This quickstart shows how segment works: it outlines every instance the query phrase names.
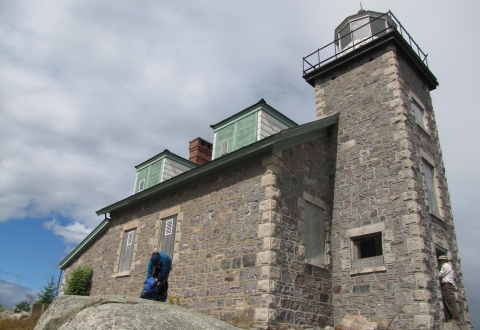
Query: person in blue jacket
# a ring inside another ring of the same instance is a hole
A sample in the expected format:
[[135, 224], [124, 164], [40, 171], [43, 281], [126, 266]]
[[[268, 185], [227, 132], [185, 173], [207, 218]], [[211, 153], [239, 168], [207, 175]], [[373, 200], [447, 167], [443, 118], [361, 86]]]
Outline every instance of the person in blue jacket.
[[168, 277], [170, 272], [172, 268], [172, 262], [170, 257], [166, 253], [162, 252], [153, 252], [148, 264], [147, 271], [147, 278], [154, 277], [159, 292], [158, 295], [158, 300], [165, 302], [167, 297], [168, 291]]

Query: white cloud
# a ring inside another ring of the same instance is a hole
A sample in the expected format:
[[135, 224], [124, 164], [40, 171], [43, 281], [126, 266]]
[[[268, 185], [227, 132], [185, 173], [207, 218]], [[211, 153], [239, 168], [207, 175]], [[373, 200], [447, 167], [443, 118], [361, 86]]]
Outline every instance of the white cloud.
[[5, 308], [12, 308], [18, 303], [23, 300], [28, 300], [26, 297], [27, 294], [31, 294], [37, 297], [37, 293], [33, 289], [22, 286], [13, 282], [2, 280], [0, 278], [0, 304]]
[[53, 231], [57, 235], [61, 236], [66, 244], [79, 243], [93, 230], [91, 228], [87, 228], [83, 223], [77, 222], [71, 223], [65, 226], [60, 225], [56, 219], [51, 220], [43, 223], [44, 228]]

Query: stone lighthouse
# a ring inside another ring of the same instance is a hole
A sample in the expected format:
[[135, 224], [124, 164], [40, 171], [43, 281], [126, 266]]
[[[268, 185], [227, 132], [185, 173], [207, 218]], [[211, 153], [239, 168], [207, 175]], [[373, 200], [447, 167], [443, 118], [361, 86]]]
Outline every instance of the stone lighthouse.
[[392, 329], [450, 329], [449, 314], [445, 308], [440, 291], [438, 256], [444, 254], [448, 256], [455, 271], [457, 300], [461, 323], [469, 326], [470, 322], [444, 165], [430, 92], [438, 86], [438, 81], [428, 67], [427, 56], [393, 14], [361, 10], [355, 15], [349, 16], [336, 28], [333, 42], [304, 58], [304, 78], [315, 90], [317, 120], [338, 111], [339, 115], [336, 137], [337, 142], [331, 234], [333, 319], [336, 325], [346, 314], [361, 313], [370, 317], [389, 321], [393, 318]]

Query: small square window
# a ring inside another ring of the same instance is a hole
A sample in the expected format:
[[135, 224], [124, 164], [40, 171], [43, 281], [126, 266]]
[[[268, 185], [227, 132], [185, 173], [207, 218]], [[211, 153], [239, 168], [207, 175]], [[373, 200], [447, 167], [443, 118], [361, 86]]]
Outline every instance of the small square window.
[[382, 244], [382, 232], [372, 234], [360, 237], [352, 237], [352, 269], [370, 268], [384, 265], [383, 251]]
[[358, 258], [361, 259], [379, 256], [383, 255], [382, 246], [381, 236], [373, 236], [375, 237], [364, 238], [356, 240], [355, 243], [357, 246], [358, 254]]

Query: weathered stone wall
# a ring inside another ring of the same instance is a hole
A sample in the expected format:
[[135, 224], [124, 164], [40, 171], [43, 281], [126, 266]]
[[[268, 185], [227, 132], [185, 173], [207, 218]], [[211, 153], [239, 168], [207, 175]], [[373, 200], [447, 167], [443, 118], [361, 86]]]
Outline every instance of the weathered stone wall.
[[[395, 135], [401, 130], [392, 121], [397, 115], [392, 83], [384, 72], [395, 64], [395, 53], [393, 49], [384, 49], [371, 55], [346, 64], [340, 71], [333, 72], [318, 80], [315, 85], [317, 108], [317, 117], [340, 110], [338, 134], [337, 165], [336, 171], [332, 231], [333, 277], [333, 299], [335, 322], [339, 322], [345, 314], [360, 312], [371, 317], [378, 316], [385, 318], [392, 316], [402, 309], [403, 290], [400, 286], [400, 276], [406, 273], [398, 267], [406, 267], [395, 257], [397, 247], [391, 245], [397, 221], [401, 221], [403, 214], [408, 214], [406, 206], [400, 195], [406, 188], [402, 178], [404, 167], [401, 155], [403, 149]], [[382, 223], [384, 227], [382, 232], [384, 263], [388, 271], [368, 272], [351, 276], [351, 238], [346, 234], [348, 230]], [[402, 324], [399, 328], [409, 328]], [[407, 247], [403, 244], [402, 249]]]
[[[91, 264], [93, 268], [92, 295], [107, 294], [122, 294], [139, 296], [151, 252], [157, 249], [162, 219], [177, 214], [177, 221], [172, 273], [169, 280], [169, 296], [177, 296], [182, 304], [225, 320], [236, 318], [238, 322], [253, 322], [264, 326], [278, 324], [291, 325], [327, 323], [331, 311], [329, 270], [304, 264], [304, 235], [302, 231], [302, 200], [306, 198], [321, 200], [331, 205], [332, 198], [327, 173], [333, 172], [332, 157], [327, 157], [326, 137], [299, 146], [252, 160], [171, 193], [111, 214], [111, 226], [65, 271], [65, 278], [69, 277], [71, 270], [80, 264]], [[120, 276], [117, 273], [124, 230], [137, 229], [131, 270], [129, 276]]]
[[[443, 321], [440, 316], [435, 251], [432, 239], [432, 232], [440, 233], [440, 238], [447, 237], [449, 248], [453, 253], [457, 251], [454, 235], [445, 236], [429, 213], [419, 149], [423, 145], [439, 165], [438, 188], [449, 227], [453, 231], [448, 195], [429, 92], [417, 74], [396, 50], [394, 46], [390, 45], [374, 50], [347, 63], [340, 68], [322, 75], [315, 83], [317, 118], [339, 110], [338, 145], [334, 203], [332, 221], [332, 244], [333, 266], [332, 276], [334, 315], [337, 323], [345, 314], [360, 312], [378, 320], [390, 320], [397, 312], [404, 311], [406, 315], [395, 319], [392, 326], [399, 329], [438, 328]], [[353, 247], [352, 239], [363, 232], [381, 232], [383, 252], [383, 265], [352, 272]], [[427, 106], [432, 132], [428, 139], [415, 122], [410, 100], [412, 91], [420, 97]]]
[[[254, 318], [256, 308], [267, 305], [262, 299], [262, 293], [268, 293], [269, 287], [262, 287], [261, 280], [269, 277], [268, 267], [264, 261], [257, 258], [257, 253], [263, 250], [263, 238], [258, 238], [258, 226], [262, 221], [260, 209], [260, 203], [266, 199], [267, 187], [264, 177], [269, 175], [269, 157], [254, 160], [218, 174], [188, 187], [111, 214], [111, 226], [65, 271], [65, 278], [69, 277], [70, 271], [80, 264], [91, 264], [93, 268], [93, 282], [91, 295], [106, 294], [121, 294], [140, 296], [148, 262], [152, 251], [158, 250], [161, 220], [172, 215], [177, 215], [176, 233], [173, 260], [173, 268], [169, 281], [169, 296], [179, 296], [181, 303], [218, 317], [231, 318], [236, 310], [241, 317]], [[133, 228], [137, 229], [131, 270], [128, 276], [117, 276], [122, 239], [124, 231]]]
[[[283, 151], [274, 172], [277, 178], [274, 188], [278, 193], [274, 195], [276, 207], [272, 207], [270, 229], [273, 234], [271, 241], [271, 250], [274, 254], [274, 268], [276, 277], [272, 279], [274, 298], [274, 303], [277, 327], [291, 328], [292, 325], [300, 329], [304, 325], [314, 325], [323, 327], [328, 324], [333, 325], [331, 298], [331, 271], [330, 236], [331, 216], [333, 200], [333, 177], [335, 170], [335, 151], [336, 142], [335, 131], [331, 131], [327, 137]], [[305, 201], [314, 204], [325, 210], [326, 238], [318, 237], [326, 246], [327, 255], [325, 264], [319, 265], [307, 264], [305, 256], [306, 246]]]
[[[443, 161], [433, 107], [429, 89], [403, 57], [399, 56], [398, 69], [393, 74], [397, 74], [403, 96], [400, 105], [403, 109], [403, 115], [401, 119], [405, 124], [407, 149], [411, 155], [411, 171], [415, 185], [411, 200], [412, 206], [416, 211], [408, 221], [411, 232], [418, 232], [423, 242], [422, 252], [426, 255], [423, 259], [424, 267], [421, 272], [428, 291], [427, 300], [428, 304], [421, 302], [410, 306], [412, 311], [423, 310], [423, 314], [429, 314], [433, 317], [434, 328], [440, 328], [445, 319], [440, 286], [437, 277], [438, 262], [436, 258], [435, 245], [446, 249], [456, 273], [457, 297], [460, 310], [463, 314], [463, 320], [470, 325], [470, 318], [466, 298], [455, 232], [453, 217]], [[424, 158], [435, 167], [434, 173], [437, 196], [439, 202], [440, 212], [436, 215], [430, 210], [423, 166]], [[414, 98], [425, 106], [425, 129], [417, 125], [413, 109], [413, 102]]]

